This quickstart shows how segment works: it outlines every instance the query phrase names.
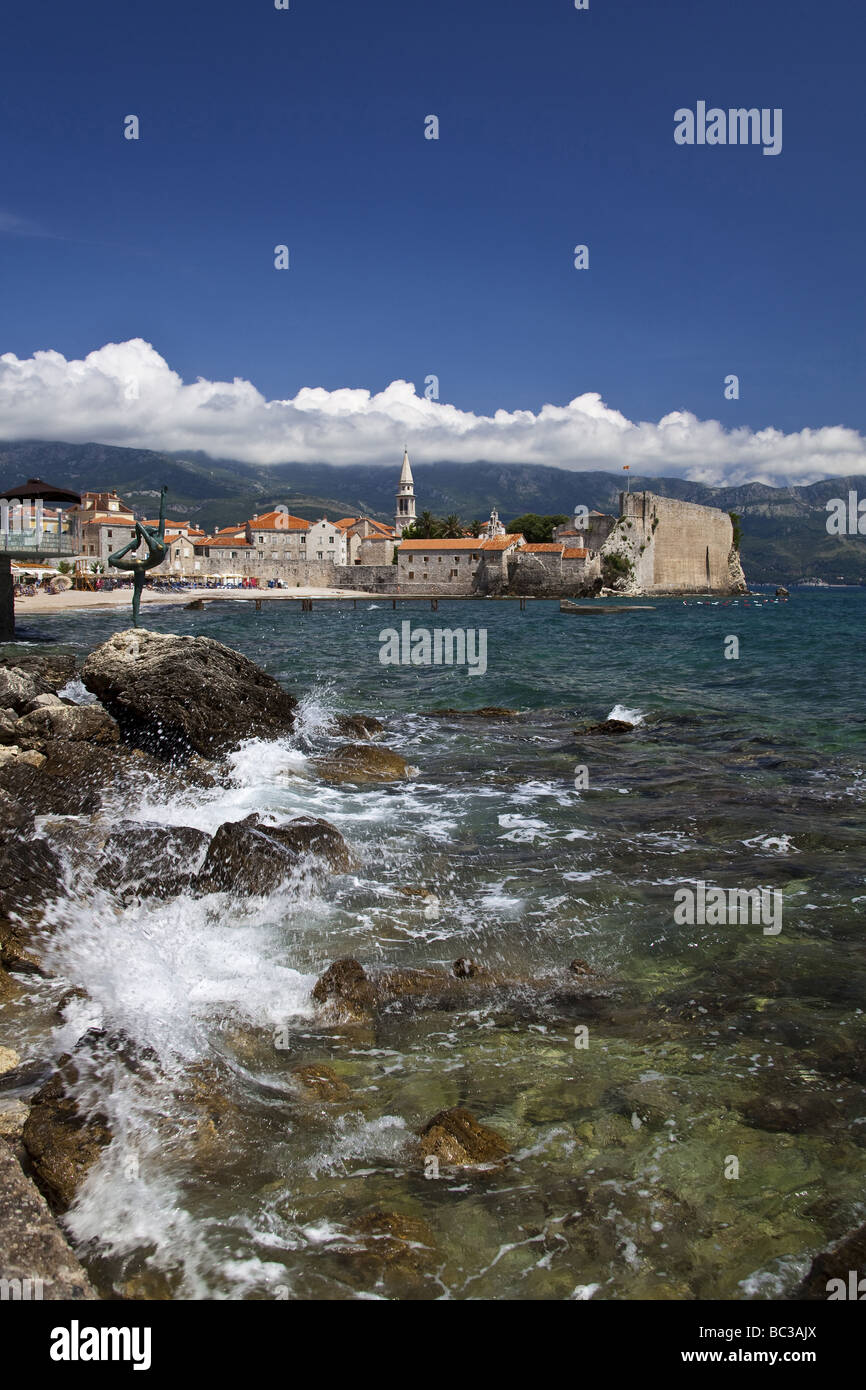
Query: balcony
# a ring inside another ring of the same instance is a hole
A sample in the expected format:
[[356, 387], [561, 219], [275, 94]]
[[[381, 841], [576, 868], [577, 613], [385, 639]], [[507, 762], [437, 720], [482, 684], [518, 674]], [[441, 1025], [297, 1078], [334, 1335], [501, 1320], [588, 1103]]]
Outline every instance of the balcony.
[[77, 527], [43, 529], [32, 527], [24, 530], [0, 529], [0, 555], [11, 560], [34, 561], [51, 558], [74, 558], [81, 550], [80, 532]]

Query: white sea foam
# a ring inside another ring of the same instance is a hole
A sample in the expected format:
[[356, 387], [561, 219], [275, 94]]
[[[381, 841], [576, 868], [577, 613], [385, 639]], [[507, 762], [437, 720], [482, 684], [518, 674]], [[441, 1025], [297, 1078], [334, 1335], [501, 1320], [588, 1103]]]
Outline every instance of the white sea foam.
[[645, 723], [645, 716], [640, 710], [634, 709], [629, 709], [618, 703], [614, 707], [607, 716], [607, 720], [615, 720], [631, 724], [635, 726], [639, 726]]
[[97, 703], [97, 697], [86, 688], [78, 677], [73, 677], [57, 693], [60, 698], [70, 700], [79, 705], [85, 705]]

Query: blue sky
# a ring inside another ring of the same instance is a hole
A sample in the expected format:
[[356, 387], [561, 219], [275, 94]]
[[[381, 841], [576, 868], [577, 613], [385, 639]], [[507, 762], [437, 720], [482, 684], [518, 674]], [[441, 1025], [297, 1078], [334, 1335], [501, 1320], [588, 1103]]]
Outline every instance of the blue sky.
[[[77, 360], [109, 343], [141, 338], [186, 382], [248, 380], [267, 398], [292, 399], [302, 387], [380, 391], [393, 381], [439, 376], [441, 400], [473, 415], [538, 410], [591, 392], [635, 423], [682, 410], [734, 430], [864, 427], [864, 19], [849, 0], [731, 0], [726, 4], [590, 0], [589, 11], [576, 11], [571, 0], [436, 0], [293, 0], [287, 12], [264, 0], [62, 4], [10, 7], [0, 56], [3, 178], [0, 190], [0, 350], [24, 360], [47, 348]], [[778, 158], [753, 147], [679, 147], [673, 141], [674, 111], [702, 99], [711, 105], [783, 108], [785, 142]], [[272, 268], [276, 243], [290, 246], [291, 270]], [[140, 116], [141, 140], [123, 139], [123, 117]], [[590, 246], [590, 270], [573, 269], [572, 247]], [[739, 375], [740, 400], [723, 399], [726, 374]], [[424, 117], [439, 116], [440, 140], [424, 140]], [[126, 443], [112, 417], [104, 430]]]

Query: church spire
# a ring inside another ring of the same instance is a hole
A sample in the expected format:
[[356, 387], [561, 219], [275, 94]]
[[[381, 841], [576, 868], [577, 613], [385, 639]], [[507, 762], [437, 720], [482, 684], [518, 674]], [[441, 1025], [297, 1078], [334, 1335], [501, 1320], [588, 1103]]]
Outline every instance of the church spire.
[[415, 524], [416, 516], [416, 502], [414, 494], [414, 481], [408, 454], [408, 448], [405, 447], [396, 500], [395, 529], [400, 536], [408, 526]]

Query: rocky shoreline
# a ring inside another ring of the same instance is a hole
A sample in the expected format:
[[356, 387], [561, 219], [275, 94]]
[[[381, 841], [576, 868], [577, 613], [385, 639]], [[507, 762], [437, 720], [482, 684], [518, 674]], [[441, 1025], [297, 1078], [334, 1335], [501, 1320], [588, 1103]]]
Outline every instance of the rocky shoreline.
[[[293, 730], [297, 701], [246, 658], [208, 638], [165, 636], [140, 629], [118, 633], [89, 655], [79, 673], [72, 657], [30, 656], [0, 668], [0, 947], [0, 1001], [18, 996], [28, 976], [44, 976], [45, 908], [64, 888], [62, 850], [70, 833], [78, 854], [99, 856], [94, 882], [123, 904], [133, 898], [224, 893], [235, 898], [271, 892], [301, 867], [316, 874], [347, 873], [354, 865], [353, 851], [326, 820], [302, 816], [278, 826], [255, 814], [222, 824], [211, 837], [200, 830], [113, 817], [107, 827], [101, 814], [106, 798], [133, 800], [142, 784], [184, 794], [211, 788], [231, 775], [223, 756], [249, 737], [277, 738]], [[130, 1049], [129, 1039], [90, 1029], [53, 1067], [24, 1064], [8, 1048], [0, 1088], [1, 1132], [32, 1188], [31, 1210], [61, 1218], [113, 1136], [105, 1115], [81, 1112], [73, 1093], [84, 1071], [108, 1051]], [[369, 970], [347, 957], [331, 964], [311, 993], [323, 1019], [351, 1023], [369, 1021], [384, 1009], [460, 1009], [472, 997], [521, 997], [526, 1016], [565, 1011], [589, 1017], [610, 1006], [614, 993], [586, 967], [544, 982], [502, 978], [464, 958], [448, 970]], [[318, 776], [331, 783], [373, 784], [404, 779], [412, 772], [395, 751], [374, 741], [385, 731], [378, 719], [358, 714], [336, 716], [335, 732], [351, 738], [313, 762]], [[481, 1174], [507, 1160], [507, 1143], [461, 1106], [434, 1115], [417, 1134], [417, 1157]], [[330, 1067], [318, 1063], [294, 1070], [298, 1088], [325, 1102], [343, 1097], [345, 1087]], [[398, 1216], [381, 1211], [374, 1224], [400, 1245]], [[198, 1074], [194, 1083], [205, 1104], [218, 1103], [210, 1077]], [[94, 700], [84, 705], [63, 693], [78, 677]], [[480, 710], [475, 717], [514, 717], [515, 711]], [[51, 833], [37, 833], [35, 818], [52, 817]], [[77, 1297], [95, 1296], [82, 1271]], [[135, 1058], [135, 1065], [159, 1066], [156, 1055]], [[58, 1013], [79, 993], [73, 989], [59, 1002]], [[15, 1264], [11, 1253], [0, 1249], [0, 1264]], [[92, 821], [93, 836], [82, 833], [82, 818]]]
[[[0, 669], [0, 1004], [23, 997], [29, 978], [49, 975], [47, 907], [65, 891], [64, 853], [73, 843], [79, 860], [91, 863], [95, 884], [122, 906], [132, 900], [225, 894], [229, 902], [272, 892], [299, 872], [321, 876], [350, 873], [357, 862], [352, 848], [328, 820], [301, 815], [279, 825], [255, 813], [220, 824], [214, 833], [125, 817], [116, 808], [135, 804], [145, 788], [159, 787], [167, 795], [195, 796], [231, 781], [228, 754], [247, 738], [279, 739], [295, 729], [298, 701], [255, 664], [212, 639], [129, 630], [115, 635], [89, 655], [79, 673], [72, 657], [27, 655]], [[0, 1276], [44, 1278], [48, 1297], [98, 1297], [67, 1245], [59, 1225], [90, 1171], [113, 1141], [110, 1119], [95, 1108], [79, 1108], [80, 1081], [116, 1054], [144, 1077], [160, 1073], [160, 1057], [121, 1034], [90, 1028], [56, 1062], [26, 1061], [0, 1046], [0, 1212], [20, 1211], [0, 1241]], [[429, 1010], [455, 1014], [492, 1001], [528, 1025], [602, 1021], [610, 1031], [629, 1019], [636, 1006], [628, 988], [577, 959], [546, 979], [517, 978], [465, 957], [446, 968], [381, 968], [344, 955], [331, 963], [313, 986], [311, 999], [322, 1025], [364, 1029], [395, 1012], [408, 1015]], [[416, 1130], [412, 1141], [418, 1166], [435, 1163], [478, 1181], [509, 1163], [509, 1142], [459, 1104], [437, 1112]], [[348, 739], [312, 762], [315, 775], [334, 786], [402, 781], [413, 772], [402, 757], [378, 739], [386, 732], [379, 720], [359, 714], [337, 716], [333, 734]], [[401, 1213], [379, 1208], [364, 1217], [369, 1261], [400, 1264], [419, 1243], [419, 1233]], [[307, 1062], [290, 1072], [299, 1099], [337, 1106], [351, 1094], [344, 1080], [324, 1062]], [[215, 1071], [204, 1065], [187, 1079], [207, 1133], [219, 1133], [229, 1111]], [[814, 1297], [818, 1277], [848, 1258], [862, 1231], [816, 1260], [797, 1297]], [[435, 718], [514, 720], [518, 711], [491, 707], [475, 711], [433, 710]], [[633, 725], [612, 719], [574, 731], [578, 738], [630, 734]], [[622, 1097], [622, 1116], [649, 1123], [653, 1107], [643, 1094]], [[79, 678], [93, 701], [85, 704], [68, 692]], [[73, 989], [57, 1003], [61, 1018], [80, 992]], [[430, 890], [418, 885], [404, 890], [436, 901]], [[126, 1296], [148, 1297], [139, 1285]]]

